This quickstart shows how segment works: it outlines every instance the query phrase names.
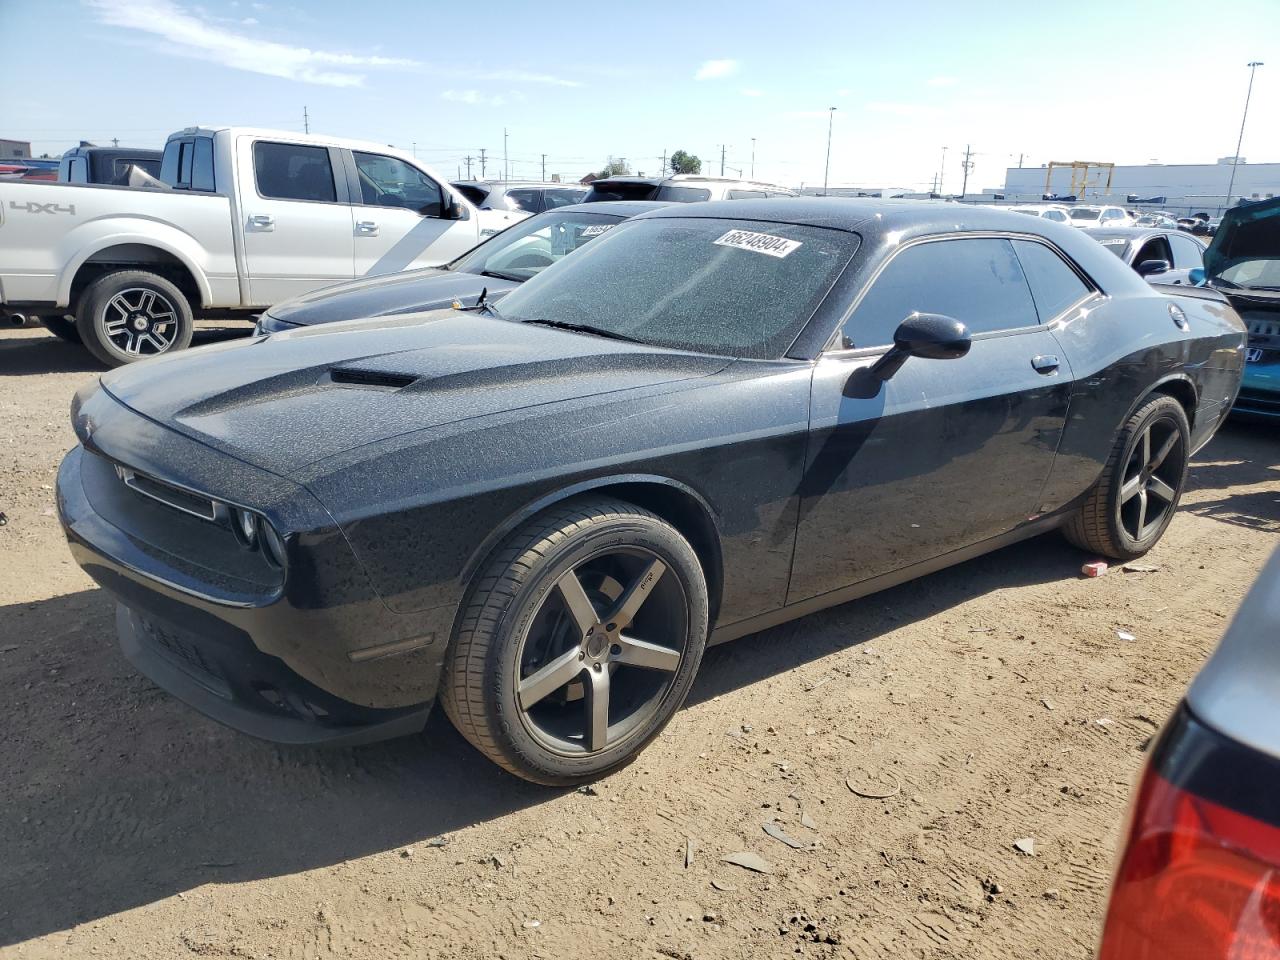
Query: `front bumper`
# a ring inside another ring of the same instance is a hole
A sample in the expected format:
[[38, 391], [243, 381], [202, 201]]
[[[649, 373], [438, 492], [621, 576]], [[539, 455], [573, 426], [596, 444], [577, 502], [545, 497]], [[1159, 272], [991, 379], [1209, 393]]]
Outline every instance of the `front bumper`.
[[[384, 604], [328, 512], [303, 488], [264, 473], [143, 418], [97, 390], [76, 417], [82, 442], [65, 457], [56, 480], [58, 511], [74, 560], [126, 609], [118, 624], [122, 646], [141, 670], [170, 692], [219, 721], [259, 737], [288, 743], [351, 742], [382, 738], [420, 729], [435, 698], [453, 614], [444, 608], [412, 614], [395, 613]], [[288, 564], [272, 578], [218, 546], [226, 531], [138, 496], [117, 481], [112, 462], [194, 489], [197, 478], [215, 479], [226, 488], [208, 491], [215, 498], [233, 490], [272, 517], [280, 531], [288, 531]], [[203, 661], [209, 669], [189, 669]]]
[[1246, 364], [1240, 392], [1231, 413], [1244, 418], [1273, 420], [1280, 419], [1280, 352], [1268, 351], [1261, 360]]

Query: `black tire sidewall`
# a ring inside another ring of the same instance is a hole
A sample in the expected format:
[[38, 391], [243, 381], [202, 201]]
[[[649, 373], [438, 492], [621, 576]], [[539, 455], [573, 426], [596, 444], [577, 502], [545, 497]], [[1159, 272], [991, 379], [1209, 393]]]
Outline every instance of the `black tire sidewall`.
[[[97, 279], [85, 290], [77, 313], [76, 328], [84, 345], [98, 360], [110, 366], [119, 366], [189, 347], [194, 330], [194, 320], [191, 307], [186, 297], [178, 287], [165, 278], [148, 271], [127, 270], [110, 273]], [[164, 297], [174, 308], [177, 330], [169, 347], [160, 354], [131, 355], [117, 348], [105, 334], [105, 311], [109, 300], [124, 289], [139, 288], [151, 290]]]
[[[1113, 541], [1130, 558], [1143, 555], [1157, 544], [1168, 528], [1180, 502], [1189, 470], [1190, 454], [1190, 429], [1186, 414], [1180, 403], [1171, 397], [1163, 397], [1147, 404], [1129, 424], [1125, 441], [1120, 451], [1120, 459], [1113, 472], [1111, 486], [1107, 496], [1108, 523]], [[1159, 527], [1144, 540], [1138, 541], [1130, 536], [1120, 521], [1120, 495], [1126, 469], [1136, 446], [1145, 431], [1159, 419], [1171, 420], [1179, 432], [1182, 444], [1183, 468], [1175, 489], [1174, 501], [1169, 507]]]
[[[532, 779], [548, 784], [568, 784], [599, 777], [630, 762], [657, 736], [684, 702], [693, 683], [706, 646], [709, 607], [705, 580], [695, 552], [678, 532], [661, 521], [641, 514], [601, 519], [558, 544], [528, 574], [506, 611], [495, 625], [486, 663], [485, 708], [490, 723], [511, 763]], [[668, 566], [666, 575], [678, 576], [687, 601], [689, 625], [684, 654], [673, 684], [652, 717], [624, 741], [600, 753], [584, 757], [565, 757], [548, 750], [525, 728], [516, 699], [520, 637], [563, 573], [592, 555], [619, 546], [640, 547], [653, 552]]]

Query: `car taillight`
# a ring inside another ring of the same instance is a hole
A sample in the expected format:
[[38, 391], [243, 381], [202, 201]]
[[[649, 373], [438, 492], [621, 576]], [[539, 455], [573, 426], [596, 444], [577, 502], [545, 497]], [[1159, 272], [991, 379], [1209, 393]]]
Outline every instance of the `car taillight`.
[[[1126, 846], [1114, 883], [1098, 960], [1275, 960], [1280, 957], [1280, 829], [1180, 789], [1149, 767], [1138, 794]], [[1277, 790], [1277, 784], [1257, 783], [1257, 790]]]

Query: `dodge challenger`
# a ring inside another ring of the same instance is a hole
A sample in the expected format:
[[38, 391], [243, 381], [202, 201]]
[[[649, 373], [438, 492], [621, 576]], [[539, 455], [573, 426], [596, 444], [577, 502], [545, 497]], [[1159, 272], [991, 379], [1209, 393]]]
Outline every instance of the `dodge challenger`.
[[1054, 528], [1091, 553], [1130, 559], [1152, 548], [1174, 517], [1192, 455], [1218, 428], [1240, 388], [1246, 329], [1215, 290], [1155, 289], [1080, 230], [1003, 211], [904, 201], [792, 198], [679, 205], [636, 216], [541, 272], [494, 304], [327, 325], [174, 354], [108, 373], [78, 394], [71, 410], [79, 442], [60, 466], [58, 508], [75, 560], [116, 599], [121, 648], [140, 671], [199, 711], [248, 733], [286, 743], [359, 742], [419, 731], [436, 700], [471, 744], [512, 773], [543, 784], [581, 783], [630, 762], [686, 699], [705, 648], [882, 589]]

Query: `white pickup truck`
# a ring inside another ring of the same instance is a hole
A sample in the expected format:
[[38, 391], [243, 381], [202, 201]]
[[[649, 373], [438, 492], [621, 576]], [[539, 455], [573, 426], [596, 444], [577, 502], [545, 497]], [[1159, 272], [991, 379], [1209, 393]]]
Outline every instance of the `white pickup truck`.
[[105, 364], [118, 365], [189, 345], [195, 315], [254, 315], [274, 303], [339, 281], [447, 262], [525, 214], [515, 211], [480, 211], [436, 173], [403, 152], [376, 144], [270, 130], [194, 127], [169, 136], [163, 155], [160, 181], [153, 188], [0, 181], [0, 315], [19, 325], [36, 316], [57, 335], [82, 343]]

